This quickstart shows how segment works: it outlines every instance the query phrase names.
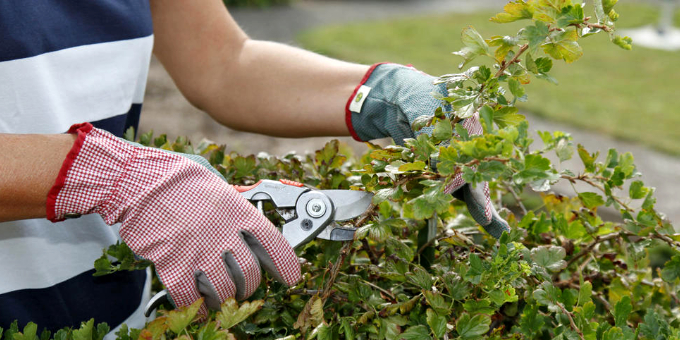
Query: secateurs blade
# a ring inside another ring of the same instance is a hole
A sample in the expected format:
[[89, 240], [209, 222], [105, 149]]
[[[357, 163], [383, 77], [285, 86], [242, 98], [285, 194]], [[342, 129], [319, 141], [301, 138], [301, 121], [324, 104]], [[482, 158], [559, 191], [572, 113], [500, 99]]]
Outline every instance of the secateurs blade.
[[[261, 180], [251, 186], [233, 186], [246, 199], [256, 204], [260, 212], [264, 213], [263, 208], [265, 202], [270, 202], [285, 222], [281, 227], [281, 231], [284, 237], [293, 248], [297, 248], [316, 238], [338, 241], [348, 241], [353, 240], [356, 228], [340, 226], [337, 222], [347, 221], [358, 217], [367, 211], [372, 201], [373, 194], [361, 191], [347, 190], [320, 190], [308, 187], [301, 183], [283, 179], [281, 180]], [[168, 292], [164, 290], [155, 295], [149, 302], [145, 308], [145, 315], [148, 317], [154, 309], [164, 302], [168, 300]]]
[[310, 241], [315, 237], [336, 241], [347, 241], [353, 239], [355, 228], [340, 227], [335, 221], [346, 221], [357, 217], [364, 213], [371, 203], [373, 195], [367, 192], [347, 190], [318, 190], [304, 186], [302, 183], [286, 180], [262, 180], [251, 186], [234, 186], [241, 195], [252, 202], [257, 204], [259, 210], [263, 213], [263, 202], [270, 201], [286, 223], [281, 227], [283, 235], [294, 249]]

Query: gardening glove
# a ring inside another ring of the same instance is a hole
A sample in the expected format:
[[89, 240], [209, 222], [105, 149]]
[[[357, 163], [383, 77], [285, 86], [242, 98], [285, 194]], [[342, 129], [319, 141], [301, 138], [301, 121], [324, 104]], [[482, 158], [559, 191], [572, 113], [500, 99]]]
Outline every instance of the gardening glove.
[[243, 299], [251, 295], [260, 284], [261, 276], [260, 265], [276, 279], [290, 286], [300, 280], [300, 269], [297, 257], [291, 246], [272, 223], [230, 185], [201, 156], [190, 156], [146, 147], [121, 140], [105, 131], [94, 128], [88, 123], [73, 125], [68, 132], [77, 134], [77, 139], [63, 164], [55, 184], [48, 195], [47, 210], [48, 219], [55, 222], [92, 213], [100, 214], [107, 224], [121, 223], [120, 236], [135, 254], [154, 263], [159, 277], [165, 285], [174, 304], [179, 307], [189, 305], [203, 296], [206, 300], [200, 312], [206, 314], [206, 307], [217, 310], [228, 297]]
[[[423, 115], [433, 115], [436, 109], [443, 104], [431, 94], [438, 93], [444, 96], [449, 95], [445, 84], [434, 84], [436, 78], [419, 71], [412, 67], [388, 63], [380, 63], [372, 66], [368, 71], [349, 99], [346, 106], [346, 122], [350, 132], [356, 140], [361, 141], [390, 137], [399, 145], [403, 145], [406, 138], [415, 138], [417, 134], [431, 133], [433, 128], [427, 127], [414, 133], [411, 126], [415, 119]], [[457, 175], [444, 191], [465, 202], [472, 216], [488, 233], [497, 238], [505, 231], [510, 231], [508, 224], [497, 213], [490, 200], [488, 183], [484, 182], [474, 187], [462, 180], [462, 173]], [[476, 112], [472, 117], [465, 119], [462, 123], [470, 135], [479, 135], [483, 133], [478, 114]]]

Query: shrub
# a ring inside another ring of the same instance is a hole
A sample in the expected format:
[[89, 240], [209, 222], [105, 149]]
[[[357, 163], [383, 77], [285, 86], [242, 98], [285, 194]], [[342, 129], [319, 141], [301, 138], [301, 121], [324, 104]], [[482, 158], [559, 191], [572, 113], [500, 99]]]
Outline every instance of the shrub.
[[[524, 87], [533, 78], [554, 82], [549, 73], [554, 59], [571, 63], [583, 55], [578, 40], [596, 33], [608, 33], [615, 44], [629, 50], [631, 40], [613, 35], [615, 0], [594, 0], [595, 19], [585, 16], [583, 7], [566, 0], [540, 0], [527, 3], [520, 0], [507, 4], [503, 12], [490, 19], [499, 23], [522, 20], [530, 22], [515, 36], [483, 38], [470, 26], [461, 33], [465, 47], [454, 54], [464, 57], [460, 67], [467, 70], [439, 78], [450, 86], [449, 96], [441, 99], [451, 105], [415, 122], [413, 127], [435, 126], [431, 136], [421, 135], [402, 146], [379, 147], [371, 144], [368, 153], [354, 158], [348, 148], [333, 140], [315, 154], [277, 157], [264, 154], [246, 156], [225, 152], [224, 147], [204, 143], [196, 147], [181, 138], [172, 143], [163, 135], [154, 138], [152, 132], [140, 135], [141, 144], [182, 152], [202, 154], [233, 184], [250, 184], [261, 178], [296, 180], [318, 188], [367, 190], [376, 194], [368, 213], [350, 223], [358, 229], [354, 241], [344, 243], [314, 240], [297, 251], [304, 260], [302, 281], [290, 289], [268, 278], [247, 302], [226, 301], [220, 312], [212, 313], [206, 322], [191, 322], [199, 303], [176, 311], [160, 311], [161, 316], [142, 330], [121, 330], [119, 338], [160, 339], [170, 337], [205, 339], [247, 338], [390, 339], [632, 339], [680, 339], [678, 287], [680, 282], [680, 236], [655, 208], [654, 188], [646, 187], [636, 170], [633, 155], [612, 150], [602, 155], [574, 145], [570, 135], [560, 132], [539, 132], [543, 147], [534, 146], [525, 119], [517, 113], [514, 102], [526, 100]], [[509, 201], [514, 210], [500, 210], [513, 229], [496, 241], [471, 220], [463, 203], [441, 192], [444, 185], [461, 172], [465, 180], [476, 185], [488, 180], [495, 201]], [[100, 273], [146, 266], [136, 261], [125, 245], [114, 245], [106, 252], [120, 261], [112, 264], [106, 254], [95, 264]], [[584, 171], [557, 170], [546, 156], [551, 153], [561, 162], [576, 154], [583, 163]], [[459, 122], [477, 111], [484, 127], [483, 136], [469, 136]], [[548, 192], [551, 185], [559, 181], [584, 184], [588, 189], [575, 186], [572, 198]], [[62, 333], [60, 339], [75, 338], [77, 332], [97, 335], [92, 321], [76, 331]], [[523, 204], [523, 192], [540, 192], [540, 204], [529, 208]], [[600, 216], [605, 206], [618, 212], [621, 218], [610, 222]], [[9, 338], [36, 334], [33, 323], [20, 334], [14, 326]], [[478, 57], [489, 58], [494, 66], [466, 67]], [[435, 237], [428, 237], [429, 225], [436, 225]]]

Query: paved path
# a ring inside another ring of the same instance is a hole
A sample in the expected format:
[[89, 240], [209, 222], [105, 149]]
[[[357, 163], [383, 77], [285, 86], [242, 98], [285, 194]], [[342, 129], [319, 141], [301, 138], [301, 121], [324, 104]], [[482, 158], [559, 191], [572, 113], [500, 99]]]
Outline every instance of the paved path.
[[[234, 9], [232, 15], [252, 38], [295, 44], [294, 38], [300, 31], [329, 24], [449, 12], [468, 12], [486, 8], [501, 9], [506, 0], [351, 0], [301, 0], [288, 7], [277, 7], [265, 9]], [[206, 115], [190, 106], [179, 93], [169, 77], [158, 63], [154, 61], [151, 68], [145, 105], [140, 130], [145, 131], [151, 128], [176, 136], [180, 134], [187, 135], [196, 142], [203, 137], [225, 144], [231, 149], [243, 153], [257, 153], [261, 151], [280, 155], [292, 150], [302, 153], [319, 149], [329, 138], [290, 139], [274, 138], [248, 133], [237, 132], [217, 125]], [[552, 131], [559, 130], [571, 133], [576, 143], [583, 144], [591, 153], [599, 149], [604, 158], [608, 149], [613, 147], [621, 152], [632, 151], [646, 184], [657, 188], [658, 209], [666, 213], [672, 221], [680, 222], [680, 201], [677, 197], [680, 187], [680, 159], [676, 158], [630, 143], [620, 141], [562, 124], [546, 121], [537, 117], [528, 116], [532, 130]], [[570, 162], [562, 166], [572, 169], [578, 169], [578, 162]], [[557, 189], [567, 193], [571, 192], [569, 185], [559, 185]], [[363, 146], [347, 138], [342, 139], [361, 150]]]

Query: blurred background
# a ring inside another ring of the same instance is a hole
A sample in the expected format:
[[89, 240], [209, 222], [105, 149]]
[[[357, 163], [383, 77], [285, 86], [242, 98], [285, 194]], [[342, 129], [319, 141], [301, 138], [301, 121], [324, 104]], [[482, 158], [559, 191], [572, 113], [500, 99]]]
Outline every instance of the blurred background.
[[[537, 79], [527, 86], [529, 101], [520, 106], [529, 121], [532, 130], [569, 132], [574, 138], [574, 144], [583, 144], [590, 153], [599, 151], [603, 159], [609, 148], [616, 148], [621, 153], [631, 151], [646, 184], [657, 188], [658, 208], [677, 224], [680, 217], [680, 142], [680, 111], [676, 101], [680, 91], [679, 52], [672, 49], [672, 42], [660, 43], [667, 49], [649, 48], [636, 44], [637, 35], [645, 29], [657, 35], [660, 24], [670, 33], [679, 16], [675, 0], [637, 1], [620, 0], [615, 8], [622, 18], [616, 23], [618, 29], [634, 38], [632, 51], [625, 51], [610, 43], [606, 35], [601, 34], [582, 40], [584, 56], [572, 65], [556, 62], [551, 74], [559, 81], [559, 86]], [[412, 64], [417, 68], [433, 75], [457, 72], [460, 58], [450, 54], [461, 48], [460, 31], [471, 24], [484, 36], [514, 34], [522, 24], [493, 24], [487, 19], [501, 11], [506, 0], [226, 0], [230, 12], [251, 38], [287, 43], [340, 59], [367, 64], [383, 61]], [[322, 147], [330, 138], [285, 139], [235, 131], [214, 123], [210, 117], [194, 108], [182, 97], [160, 64], [152, 60], [140, 128], [141, 133], [152, 130], [172, 138], [182, 135], [197, 143], [206, 138], [242, 154], [265, 152], [279, 156], [293, 150], [299, 153], [310, 152]], [[339, 138], [359, 151], [365, 150], [365, 146], [348, 138]], [[577, 156], [575, 161], [565, 163], [562, 167], [578, 171], [581, 167]], [[557, 187], [568, 193], [572, 189]]]

